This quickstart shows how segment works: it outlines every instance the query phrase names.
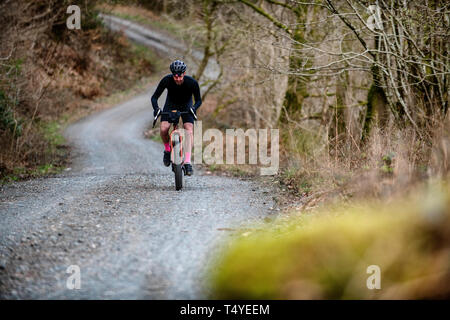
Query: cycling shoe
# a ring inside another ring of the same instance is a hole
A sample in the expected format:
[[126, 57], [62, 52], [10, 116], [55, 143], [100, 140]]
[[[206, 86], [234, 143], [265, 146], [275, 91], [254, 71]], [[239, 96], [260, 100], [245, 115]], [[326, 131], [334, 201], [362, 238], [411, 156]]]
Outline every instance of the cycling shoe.
[[189, 163], [185, 163], [184, 165], [185, 173], [187, 176], [191, 176], [193, 173], [193, 169], [191, 164]]
[[165, 166], [168, 167], [171, 163], [171, 152], [169, 151], [164, 151], [164, 155], [163, 160]]

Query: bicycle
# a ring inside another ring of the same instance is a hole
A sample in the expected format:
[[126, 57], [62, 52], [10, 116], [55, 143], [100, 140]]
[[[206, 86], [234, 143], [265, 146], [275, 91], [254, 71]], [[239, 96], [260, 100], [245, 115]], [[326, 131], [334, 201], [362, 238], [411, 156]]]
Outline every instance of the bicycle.
[[172, 170], [175, 176], [175, 188], [177, 191], [182, 189], [184, 185], [184, 181], [185, 169], [183, 165], [184, 163], [184, 157], [182, 136], [178, 129], [179, 120], [182, 114], [193, 114], [196, 121], [197, 119], [194, 113], [187, 111], [172, 110], [171, 112], [163, 112], [159, 111], [157, 115], [154, 117], [153, 126], [154, 127], [160, 115], [169, 115], [169, 123], [173, 123], [173, 129], [168, 136], [170, 136], [171, 154]]

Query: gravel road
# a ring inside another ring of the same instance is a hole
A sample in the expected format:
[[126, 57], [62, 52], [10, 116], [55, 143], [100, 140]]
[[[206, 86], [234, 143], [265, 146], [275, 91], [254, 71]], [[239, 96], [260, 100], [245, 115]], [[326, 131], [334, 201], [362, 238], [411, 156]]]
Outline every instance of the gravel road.
[[[249, 223], [263, 223], [265, 218], [273, 216], [271, 208], [275, 206], [271, 187], [260, 182], [204, 174], [197, 168], [193, 177], [187, 177], [187, 187], [181, 191], [174, 191], [173, 173], [162, 164], [163, 145], [144, 138], [143, 133], [151, 120], [150, 92], [72, 124], [64, 133], [74, 150], [72, 169], [54, 177], [19, 182], [0, 187], [0, 298], [5, 299], [200, 299], [208, 297], [207, 271], [224, 241]], [[79, 265], [81, 274], [81, 290], [69, 290], [66, 285], [69, 275], [66, 271], [70, 265]]]
[[[125, 36], [134, 41], [158, 51], [171, 60], [180, 59], [184, 60], [189, 66], [197, 66], [203, 58], [203, 51], [192, 48], [186, 53], [186, 48], [182, 41], [172, 38], [169, 34], [156, 30], [150, 28], [115, 16], [104, 14], [99, 14], [106, 27], [114, 31], [121, 31]], [[202, 81], [214, 81], [220, 73], [220, 67], [212, 56], [209, 60], [202, 77]]]

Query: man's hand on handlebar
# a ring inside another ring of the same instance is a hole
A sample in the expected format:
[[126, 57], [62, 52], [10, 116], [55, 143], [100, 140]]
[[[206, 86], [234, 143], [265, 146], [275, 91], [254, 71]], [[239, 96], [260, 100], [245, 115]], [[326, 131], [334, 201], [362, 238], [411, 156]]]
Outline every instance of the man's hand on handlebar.
[[[161, 114], [172, 114], [169, 112], [162, 112], [160, 108], [156, 109], [154, 109], [154, 113], [153, 129], [158, 119]], [[189, 111], [185, 111], [183, 112], [177, 111], [178, 116], [179, 115], [184, 114], [192, 114], [196, 122], [197, 120], [197, 118], [196, 113], [194, 108], [190, 107]]]

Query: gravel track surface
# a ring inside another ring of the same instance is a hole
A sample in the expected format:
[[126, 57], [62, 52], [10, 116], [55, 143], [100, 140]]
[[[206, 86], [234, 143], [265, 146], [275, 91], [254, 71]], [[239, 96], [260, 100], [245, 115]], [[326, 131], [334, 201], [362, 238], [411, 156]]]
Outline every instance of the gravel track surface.
[[[208, 270], [219, 255], [221, 247], [230, 235], [244, 232], [242, 228], [250, 223], [254, 226], [273, 216], [274, 192], [270, 184], [225, 177], [205, 175], [197, 168], [193, 176], [186, 179], [187, 187], [181, 191], [175, 191], [173, 172], [162, 164], [163, 145], [144, 138], [143, 133], [152, 119], [150, 92], [70, 125], [65, 134], [75, 154], [70, 170], [59, 175], [0, 186], [0, 299], [206, 299], [210, 291], [207, 278]], [[113, 30], [123, 30], [129, 38], [158, 50], [176, 56], [176, 42], [157, 32], [119, 18], [103, 15], [106, 25]], [[66, 271], [70, 265], [79, 265], [81, 274], [81, 290], [69, 290], [66, 285], [69, 275]], [[207, 67], [206, 75], [213, 78], [217, 73], [217, 65], [213, 62]], [[166, 98], [164, 93], [159, 102]]]
[[[0, 188], [0, 298], [7, 299], [199, 299], [208, 297], [207, 272], [223, 241], [249, 222], [263, 223], [265, 217], [272, 216], [270, 208], [275, 206], [270, 185], [233, 178], [205, 175], [198, 168], [192, 177], [187, 177], [187, 187], [181, 191], [175, 191], [173, 173], [162, 164], [163, 145], [144, 138], [143, 133], [151, 119], [150, 94], [145, 94], [69, 126], [65, 134], [75, 153], [71, 170], [57, 176], [14, 183]], [[70, 265], [79, 265], [81, 272], [81, 290], [68, 290], [65, 283], [70, 275], [65, 272]]]

